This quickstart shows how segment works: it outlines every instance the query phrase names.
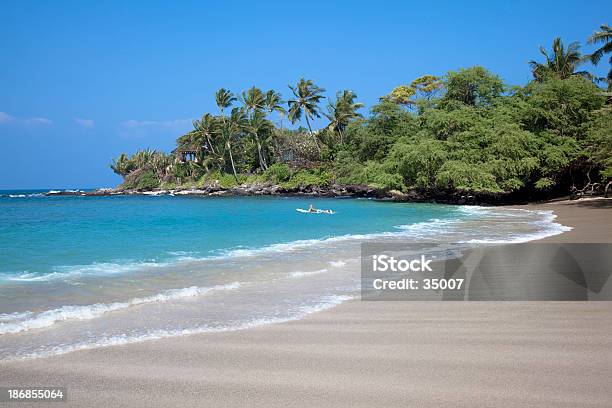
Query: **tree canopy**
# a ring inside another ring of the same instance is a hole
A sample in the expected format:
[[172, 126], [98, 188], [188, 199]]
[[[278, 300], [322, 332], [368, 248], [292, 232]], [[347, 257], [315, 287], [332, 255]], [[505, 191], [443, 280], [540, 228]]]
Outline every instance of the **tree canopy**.
[[[303, 78], [290, 87], [291, 94], [287, 101], [275, 90], [265, 91], [253, 86], [237, 95], [223, 87], [214, 94], [219, 113], [207, 113], [193, 122], [193, 129], [177, 138], [177, 149], [169, 154], [151, 150], [140, 151], [131, 156], [122, 153], [111, 165], [113, 171], [125, 177], [125, 188], [151, 188], [185, 184], [198, 185], [220, 180], [226, 185], [247, 182], [278, 182], [289, 188], [312, 185], [337, 184], [361, 184], [383, 189], [404, 191], [417, 190], [431, 197], [447, 194], [476, 194], [530, 199], [565, 193], [573, 189], [606, 184], [612, 177], [612, 112], [607, 95], [597, 84], [596, 78], [578, 68], [587, 58], [596, 65], [610, 50], [610, 27], [605, 25], [588, 40], [602, 46], [584, 58], [577, 43], [565, 47], [560, 38], [554, 39], [551, 53], [541, 48], [544, 62], [530, 61], [534, 80], [523, 86], [510, 87], [497, 75], [480, 66], [462, 68], [440, 76], [427, 74], [395, 87], [365, 114], [356, 93], [350, 90], [341, 90], [324, 105], [325, 91], [312, 80]], [[293, 123], [305, 122], [307, 129], [287, 130], [281, 124], [285, 115]], [[312, 130], [312, 120], [323, 116], [329, 121], [321, 130]], [[271, 121], [274, 114], [281, 118], [279, 128]], [[195, 153], [195, 158], [186, 156], [184, 152]]]

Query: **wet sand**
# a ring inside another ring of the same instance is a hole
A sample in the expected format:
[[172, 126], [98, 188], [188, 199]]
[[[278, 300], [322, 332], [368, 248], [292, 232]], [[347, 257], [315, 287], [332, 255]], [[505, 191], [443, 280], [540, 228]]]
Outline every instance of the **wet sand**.
[[[612, 302], [371, 302], [351, 301], [327, 311], [311, 315], [302, 320], [235, 332], [197, 335], [76, 352], [48, 358], [0, 364], [0, 386], [62, 386], [68, 389], [67, 403], [35, 403], [31, 406], [108, 407], [176, 407], [231, 406], [279, 407], [469, 407], [492, 406], [527, 407], [612, 407], [612, 324]], [[612, 242], [612, 200], [560, 202], [521, 207], [553, 210], [562, 224], [574, 227], [572, 231], [546, 239], [555, 242]], [[25, 402], [6, 406], [29, 406]]]

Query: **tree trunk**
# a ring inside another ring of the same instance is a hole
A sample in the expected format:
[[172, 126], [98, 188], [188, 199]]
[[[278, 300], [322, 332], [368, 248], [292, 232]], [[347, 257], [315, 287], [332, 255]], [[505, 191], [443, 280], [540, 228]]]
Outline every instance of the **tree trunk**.
[[215, 154], [216, 154], [216, 152], [213, 145], [209, 134], [206, 134], [206, 137], [210, 147], [212, 153]]
[[232, 168], [235, 179], [237, 183], [239, 182], [236, 171], [232, 153], [231, 144], [228, 142], [226, 142], [226, 146], [227, 146], [230, 158]]
[[309, 119], [307, 114], [303, 115], [305, 116], [307, 124], [310, 134], [313, 139], [315, 143], [315, 145], [319, 153], [320, 156], [321, 154], [321, 149], [315, 136], [312, 131]]
[[263, 169], [261, 170], [267, 170], [267, 164], [264, 157], [263, 158], [262, 150], [262, 146], [261, 144], [257, 133], [255, 133], [255, 136], [257, 144], [260, 167]]

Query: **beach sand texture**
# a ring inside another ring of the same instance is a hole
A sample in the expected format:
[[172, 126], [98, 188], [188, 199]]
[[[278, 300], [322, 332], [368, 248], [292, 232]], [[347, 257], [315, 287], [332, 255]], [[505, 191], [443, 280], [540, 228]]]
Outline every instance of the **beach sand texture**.
[[[612, 302], [370, 302], [350, 301], [330, 310], [314, 314], [300, 320], [242, 331], [188, 336], [77, 352], [46, 358], [0, 364], [0, 384], [4, 386], [62, 386], [68, 389], [67, 403], [35, 403], [31, 406], [103, 407], [201, 407], [205, 406], [300, 407], [612, 407], [612, 324]], [[556, 211], [560, 223], [574, 227], [572, 231], [547, 239], [556, 242], [610, 242], [612, 229], [610, 201], [594, 200], [575, 202], [558, 202], [524, 207]], [[25, 402], [6, 406], [29, 406]]]

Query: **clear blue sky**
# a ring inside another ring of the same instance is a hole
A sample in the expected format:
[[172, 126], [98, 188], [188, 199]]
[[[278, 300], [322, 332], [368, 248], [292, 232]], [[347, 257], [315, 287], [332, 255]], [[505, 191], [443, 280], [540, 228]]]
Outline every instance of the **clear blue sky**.
[[[501, 75], [508, 84], [523, 84], [531, 78], [527, 60], [539, 57], [538, 46], [549, 46], [556, 35], [566, 42], [583, 42], [602, 23], [612, 23], [612, 3], [608, 1], [445, 1], [353, 1], [263, 2], [251, 1], [179, 2], [3, 1], [0, 11], [0, 189], [37, 188], [102, 187], [115, 185], [121, 180], [107, 167], [112, 156], [146, 147], [171, 151], [176, 137], [191, 127], [190, 121], [207, 111], [216, 111], [213, 94], [221, 86], [237, 92], [253, 85], [266, 89], [273, 88], [288, 96], [288, 85], [303, 76], [314, 80], [331, 94], [340, 89], [353, 89], [369, 107], [392, 88], [427, 73], [440, 75], [460, 67], [481, 65]], [[604, 73], [607, 68], [604, 63], [596, 72]]]

